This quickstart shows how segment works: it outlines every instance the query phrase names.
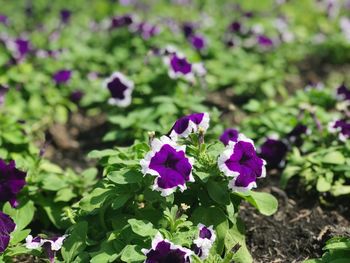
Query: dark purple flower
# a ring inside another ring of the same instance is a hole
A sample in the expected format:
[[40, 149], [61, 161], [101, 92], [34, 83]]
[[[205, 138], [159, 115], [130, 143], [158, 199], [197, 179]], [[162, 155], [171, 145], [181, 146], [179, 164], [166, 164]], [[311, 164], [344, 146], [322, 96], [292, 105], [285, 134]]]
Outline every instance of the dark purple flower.
[[28, 235], [26, 239], [26, 248], [29, 249], [37, 249], [41, 247], [43, 247], [49, 259], [50, 263], [54, 263], [55, 259], [56, 252], [59, 251], [62, 247], [64, 241], [67, 237], [67, 235], [65, 235], [58, 237], [53, 237], [48, 239], [44, 239], [38, 236], [34, 238], [32, 237], [34, 236]]
[[84, 92], [80, 90], [77, 90], [73, 91], [70, 95], [70, 100], [75, 103], [78, 104], [80, 102], [84, 95]]
[[67, 70], [63, 69], [58, 71], [54, 74], [53, 79], [56, 83], [57, 85], [60, 84], [66, 84], [70, 80], [72, 73], [70, 70]]
[[230, 32], [239, 33], [241, 32], [242, 26], [240, 22], [236, 21], [232, 22], [229, 26], [229, 30]]
[[25, 179], [26, 173], [19, 170], [15, 167], [15, 161], [10, 161], [8, 165], [4, 160], [0, 159], [0, 201], [4, 202], [9, 201], [12, 207], [16, 207], [18, 204], [16, 197], [18, 193], [22, 190], [26, 183]]
[[307, 134], [308, 132], [308, 127], [302, 124], [297, 124], [292, 130], [292, 131], [287, 134], [287, 137], [288, 141], [298, 147], [300, 147], [303, 143], [302, 135]]
[[120, 16], [116, 16], [112, 18], [111, 24], [111, 28], [114, 29], [123, 27], [131, 25], [133, 22], [132, 16], [127, 14]]
[[219, 139], [225, 146], [229, 144], [230, 141], [235, 142], [237, 142], [238, 136], [239, 134], [238, 130], [230, 128], [228, 129], [226, 129], [222, 134]]
[[264, 35], [261, 35], [257, 36], [257, 41], [260, 46], [265, 47], [271, 47], [273, 46], [273, 42], [272, 39]]
[[167, 136], [163, 136], [159, 139], [153, 139], [151, 144], [152, 148], [150, 152], [146, 154], [145, 158], [140, 161], [143, 175], [149, 174], [157, 177], [153, 186], [153, 190], [160, 191], [162, 196], [167, 196], [174, 192], [178, 188], [183, 192], [186, 188], [186, 182], [193, 182], [192, 170], [193, 158], [188, 158], [185, 154], [186, 146], [179, 146]]
[[202, 50], [205, 49], [206, 45], [206, 41], [204, 37], [199, 35], [194, 35], [190, 37], [190, 41], [193, 47], [198, 50]]
[[342, 120], [337, 120], [330, 123], [329, 122], [328, 130], [333, 133], [338, 133], [339, 137], [340, 140], [345, 142], [346, 140], [350, 138], [350, 122], [346, 120], [340, 119]]
[[111, 97], [108, 101], [110, 104], [119, 106], [120, 107], [125, 107], [129, 105], [130, 105], [132, 92], [134, 88], [134, 83], [121, 73], [119, 72], [115, 72], [107, 79], [105, 81], [103, 86], [108, 89], [111, 95]]
[[203, 260], [207, 258], [209, 255], [210, 250], [212, 246], [216, 239], [216, 235], [214, 229], [213, 231], [213, 226], [207, 227], [202, 224], [198, 224], [199, 232], [198, 237], [192, 242], [194, 243], [192, 247], [191, 247], [194, 251], [195, 254]]
[[191, 79], [193, 78], [192, 69], [192, 64], [188, 62], [186, 58], [183, 56], [178, 54], [177, 52], [166, 57], [165, 61], [169, 66], [169, 76], [172, 78], [176, 78], [182, 76], [183, 76], [187, 77]]
[[62, 9], [60, 12], [60, 16], [62, 23], [68, 23], [70, 19], [71, 15], [71, 11], [67, 9]]
[[4, 103], [5, 97], [5, 96], [8, 91], [9, 90], [7, 86], [3, 85], [0, 84], [0, 106]]
[[12, 219], [6, 214], [1, 211], [0, 212], [0, 253], [3, 253], [6, 249], [9, 243], [10, 239], [10, 233], [13, 232], [16, 226], [16, 225]]
[[19, 61], [23, 60], [28, 54], [31, 50], [31, 46], [30, 42], [26, 39], [22, 38], [17, 38], [19, 39], [11, 40], [13, 39], [8, 39], [6, 42], [7, 47], [12, 53], [15, 59]]
[[186, 38], [188, 38], [194, 34], [195, 28], [194, 30], [194, 25], [192, 23], [186, 22], [187, 23], [183, 23], [182, 28], [182, 30]]
[[9, 24], [8, 23], [8, 17], [6, 15], [0, 14], [0, 23], [4, 24], [5, 25]]
[[146, 257], [145, 263], [190, 263], [190, 257], [193, 253], [192, 251], [186, 248], [176, 245], [169, 241], [163, 238], [159, 232], [152, 241], [152, 248], [148, 250], [149, 249], [142, 249], [142, 251]]
[[342, 85], [338, 87], [337, 91], [337, 95], [340, 99], [345, 100], [350, 100], [350, 89], [349, 89], [344, 85], [346, 84], [342, 84]]
[[143, 22], [136, 24], [132, 24], [131, 29], [132, 30], [138, 32], [142, 37], [142, 38], [146, 40], [158, 34], [159, 34], [160, 30], [158, 26], [151, 24], [147, 22]]
[[232, 142], [227, 145], [225, 151], [219, 156], [218, 161], [218, 165], [220, 170], [227, 176], [233, 178], [229, 183], [229, 188], [235, 191], [247, 191], [256, 186], [256, 182], [257, 178], [261, 178], [266, 176], [265, 161], [257, 156], [253, 141], [247, 138], [243, 134], [239, 134], [237, 142]]
[[200, 128], [204, 133], [208, 128], [210, 119], [208, 113], [195, 113], [188, 115], [184, 116], [177, 120], [168, 134], [168, 136], [175, 140], [179, 137], [186, 138], [188, 137], [190, 133], [197, 132], [198, 132]]
[[284, 159], [287, 153], [288, 149], [287, 145], [283, 142], [284, 141], [268, 138], [261, 146], [261, 151], [260, 156], [265, 160], [266, 160], [268, 167], [275, 168], [279, 167], [279, 166]]

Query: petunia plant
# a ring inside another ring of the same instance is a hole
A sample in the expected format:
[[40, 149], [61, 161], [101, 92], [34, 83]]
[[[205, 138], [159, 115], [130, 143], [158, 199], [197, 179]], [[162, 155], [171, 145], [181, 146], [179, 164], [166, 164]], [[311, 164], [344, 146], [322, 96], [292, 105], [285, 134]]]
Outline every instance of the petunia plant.
[[74, 220], [76, 224], [69, 229], [67, 238], [63, 245], [62, 255], [65, 262], [82, 262], [86, 261], [97, 262], [105, 261], [140, 262], [219, 262], [223, 261], [251, 262], [252, 259], [245, 244], [244, 225], [239, 216], [239, 207], [242, 201], [247, 201], [265, 215], [270, 216], [277, 210], [277, 200], [269, 193], [252, 191], [252, 187], [257, 187], [259, 178], [265, 177], [265, 161], [258, 156], [253, 141], [241, 134], [225, 148], [218, 138], [206, 142], [205, 130], [209, 129], [209, 115], [205, 113], [195, 113], [183, 117], [176, 121], [169, 134], [176, 131], [175, 127], [180, 126], [182, 131], [175, 133], [182, 136], [157, 136], [153, 133], [149, 133], [149, 142], [137, 142], [129, 147], [93, 151], [88, 155], [92, 158], [98, 158], [103, 170], [103, 178], [96, 185], [92, 191], [84, 196], [82, 200], [74, 205]]

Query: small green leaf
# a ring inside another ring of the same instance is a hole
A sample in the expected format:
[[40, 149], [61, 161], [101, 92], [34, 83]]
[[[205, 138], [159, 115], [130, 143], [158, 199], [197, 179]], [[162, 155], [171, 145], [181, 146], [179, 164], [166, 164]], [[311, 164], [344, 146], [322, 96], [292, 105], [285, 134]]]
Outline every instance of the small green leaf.
[[157, 234], [157, 230], [153, 228], [153, 224], [144, 220], [131, 219], [127, 220], [131, 227], [133, 232], [141, 236], [145, 237], [149, 236], [152, 237]]
[[268, 193], [262, 192], [249, 191], [249, 195], [242, 194], [238, 194], [251, 204], [258, 209], [258, 211], [264, 215], [270, 216], [276, 212], [278, 207], [278, 202], [276, 198], [272, 195]]
[[123, 250], [122, 252], [121, 259], [124, 262], [132, 263], [136, 262], [140, 262], [144, 260], [145, 260], [146, 257], [140, 252], [139, 253], [139, 248], [135, 245], [127, 245]]
[[328, 152], [322, 159], [323, 164], [324, 163], [331, 164], [337, 164], [341, 165], [345, 163], [345, 159], [342, 153], [338, 151]]
[[142, 176], [141, 172], [134, 170], [125, 169], [125, 170], [118, 171], [114, 171], [108, 174], [107, 177], [113, 182], [117, 184], [126, 184], [137, 183], [142, 181]]
[[227, 183], [223, 182], [216, 182], [213, 180], [209, 180], [207, 184], [207, 188], [209, 196], [216, 202], [220, 204], [228, 205], [230, 202], [230, 198], [229, 193], [227, 189]]

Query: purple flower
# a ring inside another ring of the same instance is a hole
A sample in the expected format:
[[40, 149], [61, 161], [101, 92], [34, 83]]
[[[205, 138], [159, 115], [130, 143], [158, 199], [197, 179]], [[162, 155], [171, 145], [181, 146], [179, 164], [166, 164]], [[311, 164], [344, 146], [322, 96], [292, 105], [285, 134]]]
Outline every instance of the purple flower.
[[111, 95], [111, 98], [107, 101], [112, 105], [116, 105], [120, 107], [125, 107], [129, 105], [130, 105], [132, 92], [134, 88], [134, 83], [121, 73], [119, 72], [114, 72], [109, 78], [105, 80], [103, 86], [108, 89]]
[[70, 19], [71, 15], [71, 11], [67, 9], [62, 9], [60, 12], [60, 16], [62, 23], [68, 23]]
[[0, 211], [0, 253], [3, 253], [7, 247], [9, 243], [10, 239], [10, 233], [13, 232], [16, 226], [16, 225], [12, 219], [6, 214]]
[[126, 14], [121, 16], [116, 16], [112, 18], [111, 25], [110, 27], [113, 29], [119, 28], [131, 25], [133, 23], [133, 19], [131, 15]]
[[63, 69], [58, 71], [54, 74], [53, 79], [56, 83], [57, 85], [61, 84], [65, 84], [70, 80], [72, 72], [69, 70], [68, 70]]
[[184, 23], [183, 22], [182, 29], [182, 30], [186, 38], [188, 38], [194, 34], [195, 29], [193, 24], [188, 22]]
[[3, 85], [0, 84], [0, 106], [4, 103], [5, 99], [5, 96], [8, 91], [9, 90], [7, 86]]
[[228, 129], [226, 129], [222, 134], [219, 139], [226, 147], [228, 145], [230, 141], [235, 142], [237, 142], [238, 137], [239, 133], [238, 130], [230, 128]]
[[31, 50], [31, 46], [30, 42], [26, 39], [22, 38], [19, 38], [14, 40], [10, 39], [6, 40], [6, 44], [7, 48], [11, 51], [15, 59], [19, 61], [23, 60]]
[[164, 62], [169, 66], [169, 70], [168, 73], [171, 78], [177, 78], [182, 76], [189, 80], [193, 80], [192, 64], [188, 62], [188, 60], [181, 54], [178, 53], [174, 53], [167, 56], [164, 58]]
[[132, 24], [131, 26], [131, 30], [132, 30], [139, 33], [142, 37], [142, 38], [146, 40], [158, 34], [159, 34], [160, 30], [158, 26], [151, 24], [147, 22], [140, 22], [142, 23]]
[[4, 160], [0, 159], [0, 201], [5, 202], [9, 201], [12, 207], [18, 206], [18, 203], [16, 197], [18, 193], [22, 190], [26, 183], [25, 181], [26, 173], [19, 170], [15, 167], [15, 161], [10, 161], [8, 165]]
[[190, 42], [194, 48], [198, 50], [202, 50], [205, 49], [206, 45], [206, 41], [204, 37], [200, 35], [194, 35], [192, 36], [191, 36], [189, 40], [190, 40]]
[[262, 159], [257, 156], [255, 148], [253, 141], [247, 138], [243, 134], [239, 134], [237, 142], [229, 142], [224, 151], [218, 158], [218, 165], [220, 170], [228, 177], [234, 177], [229, 183], [229, 188], [235, 191], [247, 191], [256, 186], [256, 182], [257, 178], [261, 178], [266, 176], [266, 170], [265, 166], [266, 162]]
[[195, 254], [203, 260], [207, 258], [209, 255], [210, 250], [212, 246], [216, 239], [216, 235], [213, 229], [213, 226], [207, 227], [203, 224], [199, 224], [198, 227], [199, 228], [199, 232], [198, 236], [194, 241], [192, 247], [191, 247]]
[[156, 176], [153, 187], [153, 190], [160, 191], [162, 196], [167, 196], [174, 192], [178, 188], [183, 192], [186, 188], [186, 182], [193, 182], [192, 170], [193, 160], [192, 158], [188, 158], [185, 154], [186, 146], [180, 146], [166, 136], [163, 136], [159, 139], [154, 139], [151, 144], [151, 151], [147, 153], [144, 159], [140, 161], [141, 169], [144, 175], [148, 174]]
[[337, 92], [337, 97], [338, 97], [343, 100], [350, 100], [350, 89], [349, 89], [344, 85], [346, 84], [342, 84], [342, 85], [338, 87]]
[[262, 47], [271, 47], [273, 46], [273, 42], [272, 39], [264, 35], [259, 35], [258, 37], [257, 35], [257, 40], [258, 44]]
[[292, 131], [287, 134], [287, 138], [289, 142], [299, 147], [303, 144], [302, 135], [310, 133], [309, 132], [308, 127], [302, 124], [297, 124], [292, 130]]
[[184, 116], [177, 120], [168, 134], [168, 136], [174, 140], [175, 140], [180, 137], [184, 138], [188, 137], [190, 133], [198, 132], [200, 128], [204, 132], [208, 129], [209, 125], [210, 118], [208, 113], [195, 113], [188, 115]]
[[236, 21], [232, 22], [229, 26], [229, 30], [230, 32], [239, 33], [241, 32], [242, 26], [240, 22]]
[[278, 168], [281, 163], [284, 159], [287, 153], [288, 149], [287, 145], [283, 142], [283, 141], [270, 138], [268, 138], [261, 146], [261, 151], [260, 155], [267, 163], [269, 167], [274, 168]]
[[0, 23], [4, 24], [5, 25], [9, 24], [8, 23], [8, 17], [6, 15], [0, 14]]
[[73, 91], [70, 95], [70, 100], [75, 103], [78, 104], [80, 102], [84, 95], [84, 92], [80, 90], [77, 90]]
[[331, 122], [328, 126], [328, 130], [333, 133], [338, 133], [339, 139], [344, 142], [348, 140], [350, 137], [350, 122], [349, 122], [345, 120], [338, 120]]
[[161, 234], [157, 232], [157, 234], [152, 241], [152, 248], [148, 250], [149, 249], [142, 249], [142, 252], [146, 255], [146, 259], [143, 263], [160, 263], [164, 262], [171, 263], [169, 262], [180, 263], [190, 263], [190, 257], [193, 253], [192, 251], [186, 248], [174, 244], [168, 240], [163, 238]]
[[57, 251], [59, 251], [62, 247], [64, 241], [67, 237], [67, 235], [64, 235], [60, 237], [55, 237], [48, 239], [44, 239], [38, 236], [34, 238], [30, 235], [28, 235], [26, 239], [26, 248], [29, 249], [38, 249], [41, 247], [43, 247], [49, 259], [50, 263], [53, 263], [55, 260], [55, 256]]

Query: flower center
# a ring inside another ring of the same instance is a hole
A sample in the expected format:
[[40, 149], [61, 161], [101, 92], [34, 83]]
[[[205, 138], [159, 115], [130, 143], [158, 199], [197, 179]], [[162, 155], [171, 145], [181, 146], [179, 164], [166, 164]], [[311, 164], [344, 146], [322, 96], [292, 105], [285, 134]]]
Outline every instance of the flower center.
[[180, 263], [184, 262], [182, 257], [175, 251], [170, 251], [165, 258], [160, 261], [160, 263]]
[[241, 165], [245, 165], [246, 163], [250, 158], [249, 156], [243, 153], [243, 154], [239, 162]]
[[175, 157], [169, 154], [167, 157], [166, 161], [164, 162], [164, 166], [167, 168], [175, 169], [176, 167], [176, 165], [178, 161]]

